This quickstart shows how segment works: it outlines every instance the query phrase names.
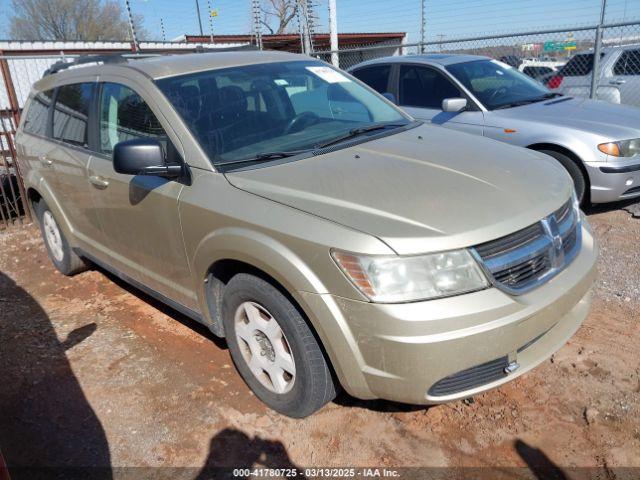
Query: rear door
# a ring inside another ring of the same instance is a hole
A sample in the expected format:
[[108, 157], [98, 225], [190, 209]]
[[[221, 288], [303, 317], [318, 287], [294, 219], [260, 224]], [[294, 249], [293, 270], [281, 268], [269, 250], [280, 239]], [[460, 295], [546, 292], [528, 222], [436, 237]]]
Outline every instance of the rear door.
[[[400, 64], [396, 89], [399, 100], [398, 104], [410, 114], [418, 119], [430, 122], [434, 124], [475, 134], [482, 135], [483, 131], [484, 118], [483, 114], [455, 83], [444, 73], [434, 68], [421, 65]], [[449, 98], [467, 98], [468, 104], [467, 110], [460, 112], [443, 112], [442, 107], [443, 100]]]
[[640, 106], [640, 49], [625, 50], [617, 60], [613, 68], [612, 76], [609, 80], [609, 84], [618, 88], [620, 92], [620, 103], [637, 106]]
[[109, 77], [101, 77], [100, 91], [97, 109], [98, 124], [97, 133], [97, 153], [90, 166], [88, 182], [91, 186], [102, 229], [100, 245], [101, 256], [111, 266], [167, 297], [186, 306], [192, 305], [191, 277], [183, 242], [178, 207], [178, 199], [185, 184], [155, 176], [136, 176], [119, 174], [113, 169], [112, 155], [114, 146], [119, 142], [139, 138], [158, 139], [170, 161], [182, 161], [181, 146], [177, 137], [160, 114], [148, 95], [142, 97], [142, 87], [127, 79], [116, 77], [118, 81], [106, 81]]
[[92, 155], [89, 145], [90, 139], [90, 119], [92, 112], [96, 82], [87, 81], [58, 87], [54, 99], [50, 148], [42, 160], [43, 168], [53, 170], [52, 183], [55, 195], [77, 238], [85, 243], [87, 249], [99, 238], [101, 231], [100, 224], [91, 200], [92, 189], [87, 182], [87, 174]]
[[55, 91], [52, 89], [35, 94], [31, 97], [23, 117], [22, 128], [16, 133], [16, 146], [22, 173], [32, 170], [38, 171], [47, 188], [52, 189], [52, 183], [55, 178], [53, 164], [48, 158], [52, 145], [48, 138], [50, 134], [51, 108]]
[[388, 64], [377, 64], [375, 65], [368, 66], [352, 71], [351, 74], [381, 94], [389, 96], [392, 91], [391, 86], [391, 73], [392, 67]]

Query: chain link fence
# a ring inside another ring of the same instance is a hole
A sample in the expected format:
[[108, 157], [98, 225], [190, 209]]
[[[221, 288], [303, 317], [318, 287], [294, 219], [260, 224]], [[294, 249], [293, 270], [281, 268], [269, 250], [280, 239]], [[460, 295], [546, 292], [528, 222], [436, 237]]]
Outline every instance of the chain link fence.
[[[347, 69], [367, 60], [393, 55], [438, 54], [468, 54], [485, 56], [500, 60], [516, 68], [555, 91], [577, 97], [595, 98], [613, 103], [634, 105], [640, 108], [640, 21], [614, 24], [586, 26], [569, 29], [561, 29], [457, 39], [443, 39], [422, 43], [410, 43], [358, 48], [341, 49], [337, 51], [319, 51], [312, 54], [317, 58], [330, 62], [333, 53], [337, 53], [340, 68]], [[593, 54], [599, 52], [598, 58]]]

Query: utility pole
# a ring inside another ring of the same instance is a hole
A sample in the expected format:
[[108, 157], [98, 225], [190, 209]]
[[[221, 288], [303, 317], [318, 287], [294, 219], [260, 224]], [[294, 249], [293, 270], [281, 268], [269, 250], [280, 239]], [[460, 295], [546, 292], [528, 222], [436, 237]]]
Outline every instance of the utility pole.
[[139, 53], [139, 45], [138, 43], [133, 20], [130, 4], [129, 0], [125, 0], [125, 3], [128, 15], [129, 25], [131, 32], [133, 45], [134, 53]]
[[261, 17], [260, 0], [252, 0], [253, 29], [256, 40], [256, 45], [261, 51], [263, 48], [262, 38], [261, 31]]
[[164, 24], [162, 16], [160, 19], [161, 34], [163, 42], [166, 42], [166, 37]]
[[599, 68], [602, 44], [602, 27], [604, 23], [606, 10], [606, 4], [607, 0], [602, 0], [601, 9], [600, 20], [596, 30], [592, 71], [590, 90], [590, 94], [589, 98], [595, 99], [597, 95], [597, 89], [599, 77]]
[[304, 43], [304, 53], [308, 55], [314, 51], [313, 38], [315, 17], [314, 17], [312, 0], [298, 0], [299, 6], [301, 7]]
[[207, 4], [209, 21], [210, 39], [210, 43], [212, 44], [214, 43], [213, 32], [213, 9], [212, 11], [210, 0], [207, 0]]
[[426, 0], [421, 0], [421, 26], [420, 33], [421, 39], [420, 52], [423, 53], [425, 52], [426, 32]]
[[199, 26], [200, 36], [203, 36], [203, 30], [201, 18], [199, 3], [199, 0], [195, 0], [196, 6], [197, 15], [198, 21]]
[[339, 69], [339, 55], [337, 51], [339, 47], [338, 44], [338, 34], [337, 19], [336, 0], [329, 0], [328, 4], [329, 8], [329, 19], [330, 41], [331, 59], [332, 65]]

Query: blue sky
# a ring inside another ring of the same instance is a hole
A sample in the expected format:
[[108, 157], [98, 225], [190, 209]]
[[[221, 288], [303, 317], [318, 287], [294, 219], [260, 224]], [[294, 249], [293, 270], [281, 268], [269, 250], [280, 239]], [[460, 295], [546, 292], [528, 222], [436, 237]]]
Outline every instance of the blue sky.
[[[426, 0], [428, 40], [457, 38], [478, 35], [514, 32], [518, 31], [595, 24], [598, 20], [601, 0]], [[410, 41], [417, 40], [420, 27], [420, 0], [337, 0], [339, 32], [387, 31], [408, 32]], [[131, 0], [132, 10], [143, 16], [145, 26], [154, 39], [161, 39], [160, 18], [164, 22], [167, 40], [184, 33], [195, 34], [199, 31], [194, 0]], [[214, 33], [246, 33], [251, 29], [250, 0], [209, 0], [212, 8], [218, 11], [219, 16], [213, 20]], [[640, 20], [640, 0], [608, 0], [607, 21]], [[11, 9], [11, 0], [0, 0], [0, 38], [7, 38], [8, 13]], [[320, 31], [327, 31], [327, 0], [316, 0]], [[209, 34], [209, 25], [207, 0], [199, 0], [205, 34]]]

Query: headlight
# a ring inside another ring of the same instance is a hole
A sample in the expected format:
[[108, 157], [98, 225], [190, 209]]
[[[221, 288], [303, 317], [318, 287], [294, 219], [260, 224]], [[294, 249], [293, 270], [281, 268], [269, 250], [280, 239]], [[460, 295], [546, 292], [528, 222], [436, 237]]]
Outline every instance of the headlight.
[[418, 256], [403, 257], [399, 256], [368, 256], [336, 251], [332, 251], [332, 256], [339, 267], [361, 292], [371, 300], [375, 302], [392, 303], [431, 299], [479, 290], [488, 287], [488, 281], [475, 260], [467, 250], [452, 251]]
[[640, 154], [640, 139], [632, 139], [614, 142], [599, 144], [598, 149], [603, 153], [617, 157], [632, 157], [637, 154]]

